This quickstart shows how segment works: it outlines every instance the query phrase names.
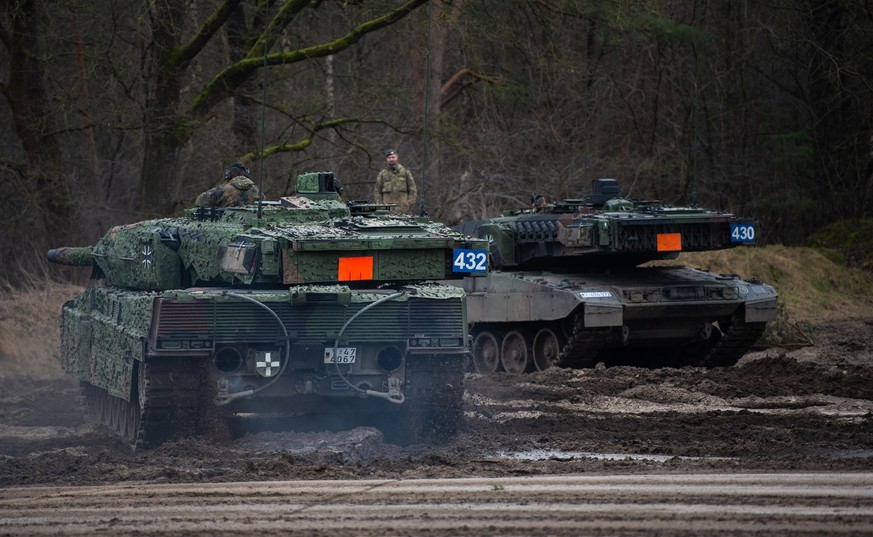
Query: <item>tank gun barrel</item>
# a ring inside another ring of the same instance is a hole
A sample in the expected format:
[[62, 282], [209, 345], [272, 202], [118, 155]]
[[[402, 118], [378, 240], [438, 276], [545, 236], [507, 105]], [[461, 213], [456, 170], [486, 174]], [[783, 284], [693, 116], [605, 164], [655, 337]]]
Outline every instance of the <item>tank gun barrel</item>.
[[92, 253], [93, 247], [88, 246], [86, 247], [64, 247], [47, 250], [47, 260], [53, 263], [74, 266], [91, 266], [93, 261]]

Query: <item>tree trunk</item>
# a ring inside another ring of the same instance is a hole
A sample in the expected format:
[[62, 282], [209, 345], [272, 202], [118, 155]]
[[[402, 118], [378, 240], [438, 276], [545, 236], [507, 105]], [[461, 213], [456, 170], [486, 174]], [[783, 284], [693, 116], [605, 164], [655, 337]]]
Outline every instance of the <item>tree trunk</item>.
[[145, 79], [148, 86], [144, 112], [144, 145], [139, 210], [146, 215], [168, 215], [174, 212], [178, 204], [179, 157], [181, 146], [189, 138], [185, 129], [189, 128], [178, 115], [182, 72], [170, 57], [176, 46], [185, 9], [185, 0], [163, 0], [150, 4], [152, 30], [151, 35], [152, 39], [148, 51]]
[[[4, 40], [9, 52], [8, 84], [0, 86], [2, 93], [9, 103], [15, 129], [27, 158], [26, 168], [19, 175], [26, 183], [16, 190], [25, 194], [16, 207], [29, 219], [36, 215], [31, 224], [42, 228], [34, 231], [37, 239], [57, 239], [65, 236], [64, 231], [71, 228], [70, 219], [73, 213], [63, 172], [62, 156], [54, 122], [54, 116], [46, 85], [46, 75], [38, 36], [42, 35], [40, 9], [41, 4], [33, 0], [17, 0], [5, 4], [7, 19], [11, 24], [8, 40]], [[28, 223], [19, 221], [17, 225], [26, 227]]]
[[[240, 154], [255, 152], [259, 146], [257, 111], [260, 109], [252, 100], [259, 88], [257, 77], [253, 76], [240, 84], [238, 92], [233, 98], [233, 112], [232, 127], [235, 143], [235, 150]], [[259, 34], [256, 29], [249, 30], [244, 10], [240, 5], [226, 24], [226, 31], [228, 40], [230, 63], [235, 63], [246, 57], [253, 40], [248, 33]]]
[[422, 89], [420, 107], [423, 113], [423, 130], [427, 131], [426, 161], [422, 163], [419, 182], [419, 194], [424, 210], [432, 210], [441, 201], [431, 192], [445, 192], [441, 175], [440, 141], [441, 107], [441, 91], [444, 68], [445, 51], [448, 45], [447, 41], [451, 27], [460, 15], [464, 2], [459, 0], [448, 5], [441, 1], [435, 1], [428, 5], [424, 12], [423, 21], [424, 25], [422, 55], [414, 59], [414, 65], [421, 66], [412, 73], [417, 86]]

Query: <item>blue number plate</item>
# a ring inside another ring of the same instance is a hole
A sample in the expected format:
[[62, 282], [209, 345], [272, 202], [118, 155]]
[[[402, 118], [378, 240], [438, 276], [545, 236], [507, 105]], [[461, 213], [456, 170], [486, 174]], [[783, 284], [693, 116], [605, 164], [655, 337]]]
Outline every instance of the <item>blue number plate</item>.
[[753, 243], [756, 239], [756, 229], [754, 224], [748, 223], [733, 223], [731, 225], [730, 232], [731, 242], [746, 243]]
[[464, 273], [483, 274], [487, 271], [488, 263], [488, 254], [487, 250], [464, 249], [454, 249], [453, 254], [452, 271], [458, 273]]

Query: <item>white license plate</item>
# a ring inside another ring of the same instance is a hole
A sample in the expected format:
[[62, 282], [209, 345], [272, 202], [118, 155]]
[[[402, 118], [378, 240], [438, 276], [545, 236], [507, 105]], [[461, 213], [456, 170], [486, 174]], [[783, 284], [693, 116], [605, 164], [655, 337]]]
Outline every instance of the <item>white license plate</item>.
[[324, 359], [325, 364], [339, 363], [340, 364], [350, 364], [356, 362], [356, 348], [343, 347], [337, 348], [337, 357], [334, 361], [334, 347], [325, 348]]

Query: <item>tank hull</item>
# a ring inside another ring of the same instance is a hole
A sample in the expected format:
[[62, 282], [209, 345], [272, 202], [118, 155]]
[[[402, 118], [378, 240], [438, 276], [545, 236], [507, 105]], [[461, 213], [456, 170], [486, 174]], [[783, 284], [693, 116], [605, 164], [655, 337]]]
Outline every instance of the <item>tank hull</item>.
[[460, 414], [463, 385], [463, 365], [467, 357], [467, 329], [463, 292], [455, 287], [423, 284], [374, 289], [354, 289], [340, 285], [311, 286], [281, 290], [246, 290], [223, 288], [195, 288], [158, 292], [130, 290], [113, 286], [93, 286], [63, 307], [61, 356], [64, 370], [80, 380], [86, 416], [105, 423], [135, 448], [150, 448], [176, 437], [216, 432], [208, 429], [234, 414], [301, 414], [390, 416], [397, 428], [387, 433], [399, 442], [438, 441], [453, 434]]
[[683, 365], [724, 366], [734, 364], [761, 335], [767, 322], [775, 319], [777, 297], [774, 288], [763, 283], [686, 267], [639, 267], [603, 274], [566, 274], [536, 271], [494, 271], [486, 277], [466, 278], [462, 284], [468, 295], [468, 317], [474, 340], [473, 350], [475, 370], [485, 373], [503, 370], [515, 373], [554, 366], [589, 367], [600, 361], [631, 363], [638, 365]]
[[330, 417], [330, 423], [344, 423], [346, 417], [381, 427], [391, 442], [443, 441], [460, 423], [464, 364], [470, 355], [463, 289], [432, 282], [481, 271], [467, 258], [486, 260], [487, 241], [469, 237], [429, 219], [394, 214], [388, 205], [342, 201], [332, 172], [310, 172], [299, 175], [295, 195], [247, 206], [191, 208], [181, 216], [113, 226], [94, 246], [55, 248], [46, 253], [52, 263], [92, 267], [92, 278], [102, 281], [63, 307], [61, 355], [64, 369], [80, 380], [86, 417], [106, 424], [135, 448], [156, 446], [174, 437], [223, 434], [244, 415]]

